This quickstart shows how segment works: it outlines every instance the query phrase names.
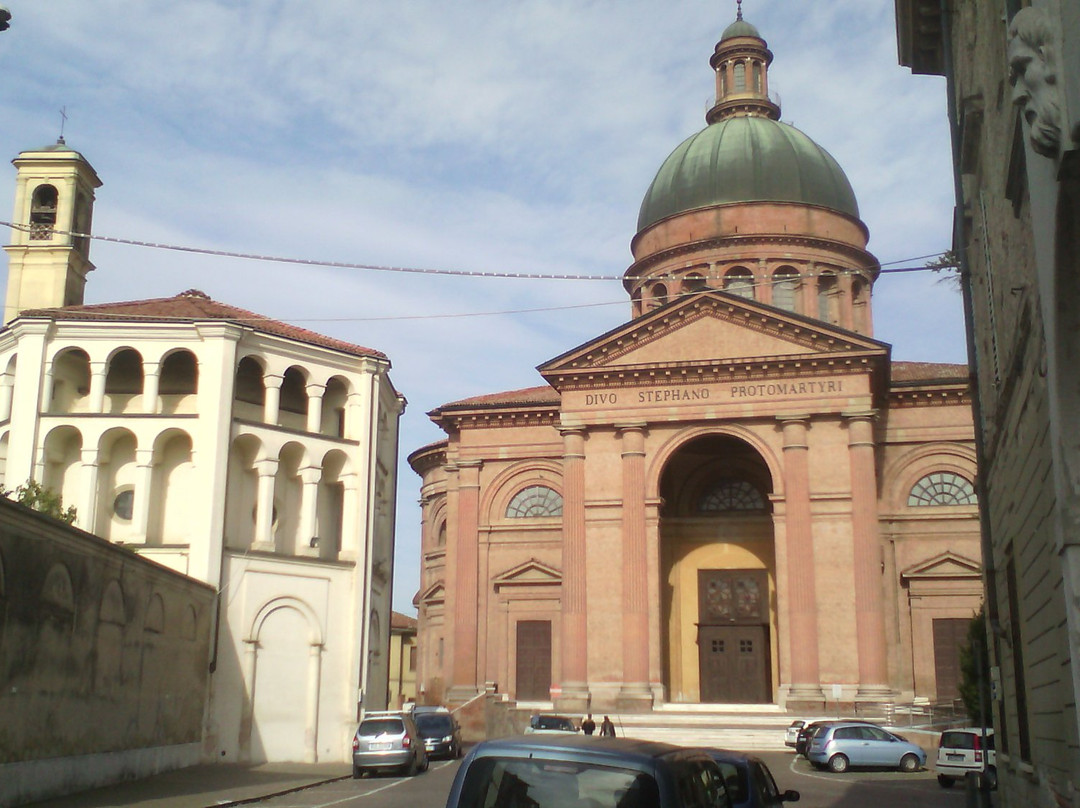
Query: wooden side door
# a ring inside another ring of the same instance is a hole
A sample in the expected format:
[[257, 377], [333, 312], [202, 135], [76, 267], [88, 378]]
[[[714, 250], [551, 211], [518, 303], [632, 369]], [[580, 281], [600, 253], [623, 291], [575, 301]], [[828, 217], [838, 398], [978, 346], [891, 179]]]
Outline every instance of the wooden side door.
[[936, 691], [937, 700], [944, 701], [959, 697], [960, 669], [959, 649], [967, 644], [967, 633], [970, 620], [963, 618], [939, 618], [932, 621]]
[[518, 621], [516, 632], [516, 699], [526, 701], [546, 701], [550, 699], [552, 663], [551, 621]]

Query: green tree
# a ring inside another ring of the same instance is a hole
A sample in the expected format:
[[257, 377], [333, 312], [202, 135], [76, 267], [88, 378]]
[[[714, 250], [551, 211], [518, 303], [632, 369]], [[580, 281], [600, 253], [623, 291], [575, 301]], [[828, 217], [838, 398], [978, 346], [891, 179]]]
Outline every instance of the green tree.
[[989, 688], [990, 675], [989, 654], [986, 630], [985, 603], [970, 620], [967, 633], [967, 643], [960, 648], [960, 665], [961, 681], [959, 686], [960, 696], [970, 719], [978, 726], [990, 726], [991, 718], [983, 715], [982, 704], [988, 704], [988, 699], [980, 696], [980, 688]]
[[33, 480], [29, 480], [16, 488], [14, 492], [7, 490], [0, 490], [3, 495], [17, 502], [68, 524], [72, 524], [78, 515], [74, 505], [64, 509], [61, 495]]

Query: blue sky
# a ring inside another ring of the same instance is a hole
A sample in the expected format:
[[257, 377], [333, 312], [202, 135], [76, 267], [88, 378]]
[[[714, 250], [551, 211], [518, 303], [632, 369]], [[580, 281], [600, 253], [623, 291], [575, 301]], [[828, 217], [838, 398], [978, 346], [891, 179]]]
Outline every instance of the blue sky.
[[[735, 0], [518, 0], [512, 3], [354, 0], [186, 0], [182, 3], [148, 3], [143, 0], [3, 0], [13, 14], [11, 29], [0, 34], [0, 157], [55, 142], [66, 107], [66, 140], [95, 166], [105, 185], [98, 191], [94, 227], [98, 235], [240, 252], [366, 264], [488, 271], [620, 276], [631, 261], [629, 247], [642, 197], [665, 156], [700, 127], [714, 87], [708, 59], [720, 34], [735, 17]], [[535, 366], [627, 320], [630, 306], [620, 283], [452, 278], [298, 266], [191, 255], [95, 242], [87, 303], [158, 297], [197, 287], [216, 299], [386, 352], [393, 362], [392, 379], [410, 403], [402, 421], [395, 609], [409, 613], [419, 580], [418, 479], [403, 461], [408, 452], [443, 436], [424, 413], [458, 398], [540, 384]], [[913, 76], [897, 64], [892, 2], [747, 0], [743, 8], [775, 53], [769, 87], [781, 99], [784, 117], [834, 155], [849, 176], [871, 234], [870, 249], [884, 264], [916, 265], [951, 246], [952, 188], [943, 79]], [[965, 361], [960, 295], [931, 272], [883, 276], [874, 290], [875, 336], [893, 344], [896, 360]], [[0, 184], [0, 212], [9, 220], [14, 172], [9, 168], [7, 197]], [[532, 313], [490, 314], [587, 303], [606, 305]]]

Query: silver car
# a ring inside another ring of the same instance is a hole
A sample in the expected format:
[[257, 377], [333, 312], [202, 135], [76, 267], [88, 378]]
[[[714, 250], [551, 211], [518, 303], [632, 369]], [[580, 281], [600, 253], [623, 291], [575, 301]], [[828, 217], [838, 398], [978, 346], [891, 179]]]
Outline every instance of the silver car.
[[824, 727], [813, 736], [806, 754], [811, 763], [838, 773], [847, 771], [849, 767], [868, 767], [897, 768], [905, 772], [916, 772], [926, 764], [926, 753], [922, 748], [875, 725], [849, 722], [838, 722]]
[[407, 713], [393, 712], [364, 713], [353, 740], [353, 778], [359, 778], [366, 772], [381, 770], [400, 770], [411, 776], [428, 768], [428, 761], [424, 743], [411, 717]]

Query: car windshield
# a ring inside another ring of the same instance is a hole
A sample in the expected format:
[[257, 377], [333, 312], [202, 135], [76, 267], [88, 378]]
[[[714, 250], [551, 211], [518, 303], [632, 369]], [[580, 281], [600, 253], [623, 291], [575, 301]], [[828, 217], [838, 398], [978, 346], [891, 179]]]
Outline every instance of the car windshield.
[[420, 733], [427, 736], [439, 736], [450, 735], [452, 732], [452, 723], [450, 717], [444, 714], [428, 714], [417, 716], [416, 721], [417, 728]]
[[357, 732], [358, 736], [374, 736], [386, 734], [397, 735], [403, 733], [403, 725], [401, 719], [391, 718], [379, 718], [375, 719], [366, 719], [362, 721]]
[[469, 769], [462, 787], [459, 808], [652, 808], [659, 804], [659, 794], [655, 780], [649, 775], [633, 770], [562, 761], [488, 758], [476, 760]]

